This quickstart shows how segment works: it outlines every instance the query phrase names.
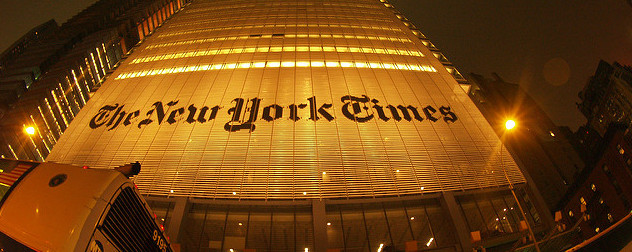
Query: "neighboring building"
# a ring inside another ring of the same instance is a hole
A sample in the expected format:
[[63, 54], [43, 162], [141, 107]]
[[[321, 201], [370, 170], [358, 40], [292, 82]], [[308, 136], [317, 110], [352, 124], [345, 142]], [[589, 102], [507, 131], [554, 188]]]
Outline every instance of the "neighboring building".
[[184, 251], [413, 251], [431, 249], [446, 251], [469, 251], [475, 247], [503, 250], [518, 246], [530, 227], [538, 234], [552, 221], [544, 203], [529, 190], [524, 176], [487, 121], [462, 89], [466, 82], [450, 62], [418, 30], [385, 0], [227, 1], [174, 1], [139, 2], [134, 8], [116, 10], [119, 1], [102, 0], [79, 15], [87, 28], [103, 23], [100, 18], [111, 17], [113, 21], [102, 27], [102, 36], [91, 33], [61, 57], [57, 63], [44, 75], [13, 105], [22, 117], [9, 115], [16, 130], [35, 125], [39, 133], [27, 138], [5, 127], [5, 156], [42, 160], [52, 150], [45, 160], [106, 169], [136, 160], [143, 164], [142, 172], [134, 180], [170, 234], [172, 243]]
[[603, 137], [608, 127], [611, 123], [621, 123], [625, 125], [630, 125], [632, 121], [632, 68], [629, 66], [623, 66], [616, 62], [610, 64], [604, 61], [600, 61], [595, 74], [579, 94], [581, 101], [578, 105], [581, 112], [585, 115], [588, 120], [587, 126], [593, 129]]
[[630, 130], [630, 113], [632, 113], [632, 106], [630, 102], [632, 98], [632, 69], [628, 66], [622, 66], [618, 63], [610, 64], [601, 60], [596, 72], [579, 95], [582, 100], [578, 105], [579, 110], [588, 118], [587, 124], [579, 128], [576, 134], [587, 151], [587, 167], [575, 182], [565, 197], [555, 209], [559, 209], [566, 229], [578, 224], [583, 239], [588, 239], [605, 230], [615, 223], [623, 218], [632, 211], [632, 134]]
[[582, 238], [586, 240], [609, 227], [630, 213], [632, 209], [632, 132], [623, 125], [613, 124], [605, 134], [603, 145], [597, 154], [600, 158], [597, 162], [583, 173], [573, 186], [572, 193], [569, 193], [561, 208], [562, 220], [567, 229], [579, 223]]
[[[553, 209], [563, 197], [570, 186], [584, 167], [584, 162], [574, 146], [574, 136], [567, 127], [557, 127], [541, 108], [519, 85], [507, 82], [497, 75], [493, 73], [493, 79], [489, 79], [477, 74], [471, 73], [469, 77], [471, 87], [468, 94], [495, 130], [508, 146], [514, 157], [518, 161], [520, 166], [531, 178], [549, 207]], [[510, 132], [506, 132], [504, 122], [510, 118], [516, 121], [518, 126]]]
[[[31, 30], [3, 53], [0, 59], [0, 135], [0, 156], [8, 158], [42, 161], [79, 111], [108, 75], [131, 48], [181, 8], [184, 3], [182, 0], [165, 1], [119, 0], [109, 0], [95, 3], [60, 26], [51, 20]], [[32, 137], [24, 133], [25, 127], [38, 125]]]

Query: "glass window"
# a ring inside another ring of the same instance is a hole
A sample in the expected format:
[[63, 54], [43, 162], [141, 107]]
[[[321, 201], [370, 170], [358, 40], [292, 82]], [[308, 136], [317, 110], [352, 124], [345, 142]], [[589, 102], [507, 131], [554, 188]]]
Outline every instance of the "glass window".
[[272, 222], [271, 223], [272, 217], [271, 212], [269, 208], [260, 207], [255, 212], [251, 208], [250, 219], [248, 226], [248, 234], [246, 238], [246, 249], [255, 249], [258, 251], [268, 251], [272, 250], [270, 242], [271, 235], [270, 231]]
[[272, 224], [271, 237], [270, 241], [272, 245], [272, 251], [298, 251], [298, 249], [295, 245], [295, 238], [294, 215], [294, 211], [293, 206], [275, 207], [272, 216]]
[[[429, 238], [423, 237], [418, 238], [421, 247], [434, 247], [435, 245], [432, 243], [436, 243], [436, 246], [440, 248], [449, 247], [453, 247], [456, 243], [455, 231], [453, 227], [453, 223], [448, 214], [446, 210], [442, 208], [438, 202], [434, 200], [434, 204], [429, 204], [425, 205], [426, 213], [432, 229], [431, 229], [434, 236]], [[431, 242], [429, 244], [430, 238], [433, 238]], [[429, 246], [425, 245], [430, 244]]]
[[361, 205], [342, 205], [340, 209], [345, 229], [345, 233], [346, 251], [361, 252], [366, 252], [370, 251], [367, 236], [366, 228], [363, 215]]
[[328, 205], [326, 210], [327, 230], [327, 237], [328, 245], [329, 249], [337, 249], [344, 250], [345, 246], [345, 243], [344, 239], [345, 235], [343, 229], [344, 225], [342, 221], [341, 214], [338, 205]]
[[396, 251], [405, 250], [405, 245], [407, 241], [412, 241], [411, 229], [409, 225], [409, 220], [406, 212], [402, 203], [400, 202], [393, 202], [384, 204], [386, 213], [388, 219], [389, 229], [393, 238], [394, 246]]
[[389, 235], [388, 226], [386, 222], [386, 218], [381, 204], [363, 204], [364, 209], [367, 231], [369, 239], [371, 246], [370, 251], [377, 251], [377, 250], [381, 243], [384, 246], [388, 246], [392, 245], [391, 238]]

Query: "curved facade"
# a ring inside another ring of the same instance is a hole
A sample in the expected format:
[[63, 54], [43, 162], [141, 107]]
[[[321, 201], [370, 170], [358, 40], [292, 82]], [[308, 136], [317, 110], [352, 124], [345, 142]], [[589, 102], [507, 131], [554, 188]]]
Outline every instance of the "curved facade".
[[133, 160], [143, 162], [143, 173], [135, 179], [141, 190], [151, 195], [185, 196], [210, 198], [267, 199], [339, 198], [396, 196], [491, 187], [507, 184], [503, 167], [514, 184], [524, 181], [512, 158], [500, 148], [497, 136], [454, 78], [416, 35], [397, 18], [393, 10], [376, 1], [342, 1], [338, 2], [200, 1], [191, 4], [145, 40], [114, 72], [77, 116], [46, 160], [104, 168]]
[[[206, 223], [208, 209], [260, 204], [276, 209], [289, 205], [299, 209], [307, 204], [311, 229], [304, 234], [313, 242], [295, 246], [316, 246], [323, 237], [322, 228], [333, 206], [358, 210], [353, 200], [372, 201], [389, 206], [406, 204], [404, 199], [431, 199], [432, 204], [417, 202], [411, 206], [441, 207], [439, 194], [504, 187], [525, 182], [523, 175], [492, 129], [455, 79], [456, 70], [442, 63], [445, 59], [429, 41], [386, 2], [374, 1], [192, 1], [144, 41], [116, 69], [79, 113], [49, 155], [47, 161], [89, 166], [93, 168], [109, 168], [133, 161], [142, 162], [143, 170], [134, 180], [141, 191], [157, 202], [175, 202], [181, 198], [196, 199], [171, 210], [181, 213], [176, 225], [187, 223], [187, 217]], [[225, 232], [219, 242], [208, 237], [188, 243], [180, 236], [183, 246], [220, 249], [257, 247], [239, 238], [234, 247], [225, 239], [232, 239]], [[367, 237], [359, 251], [374, 250], [380, 244]], [[229, 213], [247, 210], [225, 210], [224, 226], [228, 225]], [[201, 203], [204, 214], [197, 213]], [[416, 239], [409, 223], [411, 238]]]

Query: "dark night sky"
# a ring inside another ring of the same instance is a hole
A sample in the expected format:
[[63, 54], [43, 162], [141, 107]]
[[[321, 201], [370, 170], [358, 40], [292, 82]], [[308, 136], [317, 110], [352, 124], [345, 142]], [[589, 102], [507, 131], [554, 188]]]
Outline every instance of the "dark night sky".
[[623, 0], [578, 1], [522, 0], [509, 1], [505, 0], [445, 0], [441, 1], [397, 0], [389, 1], [416, 25], [455, 65], [463, 73], [475, 72], [490, 77], [492, 72], [496, 72], [508, 82], [518, 83], [540, 104], [557, 125], [568, 125], [574, 130], [586, 120], [576, 108], [575, 103], [579, 101], [578, 94], [595, 71], [600, 58], [610, 62], [616, 61], [628, 65], [632, 64], [632, 7]]
[[[393, 4], [415, 24], [457, 67], [463, 73], [474, 72], [488, 76], [495, 71], [507, 81], [519, 84], [529, 92], [558, 125], [569, 125], [573, 130], [586, 121], [575, 107], [578, 93], [595, 70], [599, 60], [616, 61], [625, 64], [632, 64], [632, 7], [623, 0], [550, 1], [542, 0], [458, 0], [390, 0]], [[0, 50], [4, 49], [30, 29], [52, 18], [61, 23], [91, 4], [94, 0], [51, 1], [38, 0], [34, 1], [0, 0]]]

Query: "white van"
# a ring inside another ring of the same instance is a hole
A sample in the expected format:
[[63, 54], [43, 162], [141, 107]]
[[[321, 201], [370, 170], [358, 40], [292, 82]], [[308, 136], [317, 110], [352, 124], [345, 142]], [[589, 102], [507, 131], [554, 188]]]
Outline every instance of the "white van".
[[[162, 226], [158, 225], [148, 205], [140, 195], [134, 184], [121, 172], [116, 170], [96, 169], [51, 163], [38, 163], [4, 159], [0, 159], [0, 197], [0, 251], [172, 251], [164, 234]], [[140, 165], [136, 163], [135, 168], [140, 169]]]

